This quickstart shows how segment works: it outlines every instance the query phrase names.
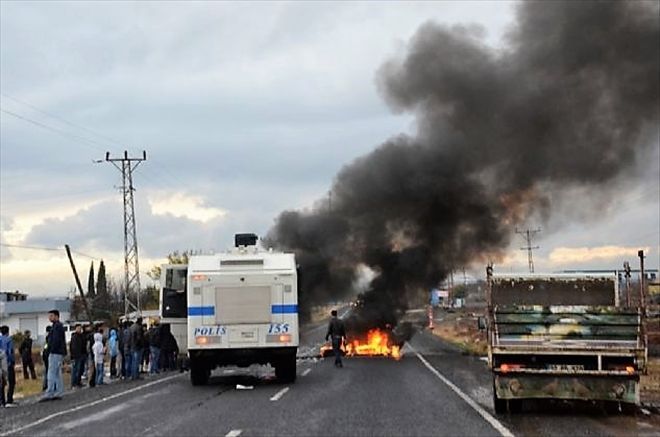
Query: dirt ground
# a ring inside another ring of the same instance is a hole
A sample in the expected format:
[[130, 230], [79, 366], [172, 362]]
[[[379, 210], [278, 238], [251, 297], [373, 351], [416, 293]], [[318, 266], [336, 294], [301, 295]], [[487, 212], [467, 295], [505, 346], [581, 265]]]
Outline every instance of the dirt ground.
[[487, 355], [487, 344], [485, 331], [478, 330], [477, 321], [479, 316], [464, 312], [458, 312], [454, 313], [445, 313], [441, 322], [435, 321], [433, 333], [438, 336], [454, 344], [460, 348], [466, 353], [473, 355], [483, 356]]
[[651, 404], [659, 408], [660, 408], [660, 358], [655, 357], [653, 358], [649, 358], [649, 362], [647, 366], [647, 374], [641, 377], [641, 398], [643, 403], [647, 404]]
[[[37, 378], [36, 380], [32, 379], [25, 380], [23, 373], [22, 366], [20, 363], [15, 366], [16, 382], [14, 398], [18, 403], [22, 399], [42, 392], [42, 388], [44, 372], [44, 366], [40, 363], [35, 363], [35, 369]], [[69, 388], [71, 384], [70, 369], [66, 364], [63, 368], [63, 377], [65, 390]]]

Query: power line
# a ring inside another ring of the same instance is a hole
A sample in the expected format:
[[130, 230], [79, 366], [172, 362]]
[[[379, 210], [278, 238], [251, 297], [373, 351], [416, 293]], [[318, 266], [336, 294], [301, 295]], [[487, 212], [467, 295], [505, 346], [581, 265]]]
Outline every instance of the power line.
[[81, 129], [98, 137], [108, 141], [117, 145], [121, 145], [121, 143], [117, 140], [99, 133], [95, 131], [85, 127], [72, 122], [62, 117], [49, 112], [42, 109], [34, 105], [24, 101], [20, 100], [5, 93], [0, 93], [3, 96], [13, 101], [26, 106], [40, 113], [60, 121], [72, 127], [76, 128]]
[[515, 230], [516, 233], [522, 235], [526, 242], [526, 246], [519, 249], [522, 250], [527, 250], [528, 254], [528, 265], [530, 273], [534, 273], [534, 267], [532, 251], [541, 248], [538, 246], [532, 246], [532, 239], [537, 233], [542, 232], [540, 228], [532, 230], [528, 229], [524, 231]]
[[88, 138], [82, 137], [60, 129], [47, 125], [43, 123], [18, 114], [8, 110], [0, 108], [0, 111], [14, 117], [30, 123], [37, 126], [51, 131], [68, 138], [73, 139], [87, 143], [87, 145], [94, 148], [98, 150], [104, 150], [106, 146]]
[[[26, 106], [40, 113], [52, 118], [60, 121], [74, 128], [82, 130], [105, 140], [112, 144], [121, 146], [125, 145], [121, 141], [106, 135], [97, 132], [79, 124], [70, 121], [60, 116], [45, 110], [25, 101], [16, 98], [5, 93], [0, 93], [4, 97], [18, 103]], [[102, 147], [104, 151], [109, 146], [93, 139], [77, 135], [32, 119], [8, 110], [3, 109], [2, 111], [15, 117], [31, 123], [43, 128], [74, 139], [88, 142], [94, 148]], [[182, 180], [165, 166], [160, 164], [158, 161], [154, 161], [154, 164], [170, 177], [181, 184], [185, 184]], [[158, 178], [162, 181], [174, 188], [176, 186], [167, 178], [158, 173]]]
[[[2, 243], [0, 243], [0, 246], [5, 247], [23, 249], [36, 250], [51, 251], [55, 251], [59, 252], [65, 249], [63, 247], [55, 248], [49, 247], [37, 246], [21, 245]], [[72, 253], [95, 260], [101, 260], [102, 258], [97, 257], [86, 254], [75, 250], [71, 250]]]
[[28, 249], [34, 250], [55, 251], [59, 251], [62, 249], [60, 248], [41, 247], [35, 246], [19, 245], [3, 243], [0, 243], [0, 246], [13, 248]]

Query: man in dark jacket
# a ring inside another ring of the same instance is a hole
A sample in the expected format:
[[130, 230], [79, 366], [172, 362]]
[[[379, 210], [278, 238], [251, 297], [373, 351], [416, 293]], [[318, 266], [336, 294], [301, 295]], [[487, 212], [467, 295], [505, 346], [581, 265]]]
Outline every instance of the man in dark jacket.
[[94, 357], [92, 349], [94, 342], [94, 335], [95, 327], [92, 325], [86, 325], [84, 334], [85, 344], [85, 364], [87, 368], [87, 379], [89, 387], [95, 387], [96, 383], [96, 366], [94, 362]]
[[36, 380], [37, 379], [32, 356], [32, 349], [33, 341], [31, 337], [31, 333], [28, 329], [24, 332], [25, 337], [24, 339], [19, 347], [19, 352], [21, 356], [23, 371], [24, 380], [27, 380], [31, 378]]
[[337, 311], [332, 309], [331, 314], [332, 317], [329, 323], [325, 341], [331, 339], [333, 350], [335, 357], [335, 367], [343, 367], [341, 356], [342, 352], [340, 347], [345, 339], [345, 327], [343, 321], [337, 317]]
[[52, 324], [52, 329], [48, 339], [49, 360], [48, 369], [48, 388], [44, 396], [40, 401], [45, 401], [61, 399], [64, 390], [62, 374], [62, 365], [63, 359], [66, 354], [66, 344], [64, 328], [59, 320], [60, 312], [55, 309], [48, 312], [48, 317]]
[[10, 331], [8, 326], [2, 326], [0, 329], [0, 347], [5, 353], [7, 364], [7, 391], [6, 398], [4, 393], [5, 385], [2, 386], [2, 393], [0, 397], [0, 404], [4, 404], [5, 407], [15, 407], [16, 405], [13, 400], [13, 396], [15, 387], [15, 364], [13, 338], [9, 334]]
[[178, 346], [175, 338], [171, 332], [171, 328], [170, 324], [164, 324], [160, 326], [161, 348], [161, 368], [164, 370], [176, 370], [176, 356], [178, 353]]
[[46, 392], [47, 388], [48, 361], [49, 354], [48, 347], [48, 343], [50, 335], [52, 328], [50, 325], [46, 327], [46, 337], [44, 346], [42, 350], [42, 360], [44, 364], [44, 369], [43, 380], [42, 391]]
[[131, 325], [129, 321], [124, 321], [124, 328], [122, 332], [122, 376], [126, 379], [130, 377], [132, 373], [132, 334], [130, 329]]
[[160, 372], [161, 337], [160, 327], [157, 322], [148, 330], [148, 336], [150, 351], [150, 367], [149, 374], [156, 374]]
[[70, 345], [70, 352], [72, 364], [71, 385], [72, 387], [82, 387], [81, 379], [84, 368], [87, 355], [86, 352], [86, 339], [82, 331], [82, 328], [80, 324], [75, 324], [75, 331], [72, 335]]
[[143, 355], [143, 349], [145, 344], [144, 333], [142, 325], [142, 318], [140, 317], [131, 327], [129, 330], [131, 334], [131, 339], [132, 343], [131, 347], [132, 357], [131, 379], [135, 380], [139, 379], [139, 373]]

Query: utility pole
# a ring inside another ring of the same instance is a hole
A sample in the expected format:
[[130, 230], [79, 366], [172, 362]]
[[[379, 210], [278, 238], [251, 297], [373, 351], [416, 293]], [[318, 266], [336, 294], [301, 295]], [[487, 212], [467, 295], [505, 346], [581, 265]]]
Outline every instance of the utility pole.
[[626, 293], [626, 303], [627, 307], [631, 307], [631, 269], [630, 265], [628, 261], [625, 261], [623, 265], [624, 268]]
[[532, 240], [537, 233], [541, 232], [541, 229], [539, 228], [532, 230], [528, 229], [524, 231], [520, 231], [516, 228], [515, 233], [522, 235], [526, 243], [525, 247], [520, 248], [520, 250], [527, 250], [528, 254], [528, 265], [530, 273], [534, 273], [534, 269], [533, 256], [532, 251], [539, 248], [539, 246], [532, 246]]
[[642, 316], [645, 317], [646, 315], [646, 306], [645, 283], [645, 277], [644, 262], [645, 256], [643, 250], [638, 250], [638, 256], [640, 260], [640, 304], [642, 311]]
[[[136, 226], [134, 204], [134, 188], [132, 180], [132, 176], [133, 172], [142, 161], [146, 161], [146, 151], [143, 151], [142, 158], [130, 158], [125, 150], [123, 158], [110, 158], [110, 152], [106, 152], [105, 161], [113, 164], [122, 174], [122, 184], [124, 223], [124, 269], [125, 273], [124, 306], [124, 312], [126, 316], [129, 311], [129, 306], [132, 307], [139, 313], [141, 312], [140, 297], [140, 285], [138, 255], [138, 246], [136, 232]], [[128, 293], [134, 289], [136, 292], [136, 304], [130, 301]]]
[[72, 257], [69, 245], [65, 243], [65, 248], [70, 264], [78, 290], [80, 294], [83, 305], [85, 309], [86, 314], [89, 320], [90, 326], [93, 326], [93, 317], [84, 294], [78, 274]]

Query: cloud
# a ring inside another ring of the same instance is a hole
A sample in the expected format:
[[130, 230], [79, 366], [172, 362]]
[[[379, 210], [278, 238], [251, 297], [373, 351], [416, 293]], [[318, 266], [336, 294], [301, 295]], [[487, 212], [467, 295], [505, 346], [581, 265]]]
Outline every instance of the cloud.
[[[629, 247], [609, 245], [608, 246], [590, 247], [560, 247], [551, 251], [548, 258], [550, 263], [555, 265], [582, 264], [597, 261], [603, 261], [607, 260], [612, 261], [619, 259], [630, 258], [636, 258], [639, 247]], [[648, 254], [651, 248], [647, 247], [642, 249]]]
[[175, 217], [184, 217], [196, 221], [206, 223], [217, 218], [221, 218], [228, 214], [224, 210], [215, 207], [205, 206], [205, 201], [202, 196], [192, 195], [180, 192], [170, 194], [166, 193], [155, 194], [147, 198], [153, 215], [171, 215]]
[[[390, 114], [373, 84], [375, 69], [410, 37], [422, 22], [466, 23], [477, 22], [488, 28], [488, 44], [497, 45], [511, 20], [515, 3], [480, 2], [396, 3], [376, 9], [367, 3], [136, 3], [118, 2], [96, 3], [0, 2], [0, 71], [3, 92], [106, 136], [100, 137], [65, 124], [2, 96], [1, 106], [6, 109], [97, 142], [95, 146], [49, 131], [2, 113], [0, 117], [0, 208], [2, 215], [0, 238], [4, 243], [57, 246], [68, 243], [75, 249], [116, 263], [120, 279], [123, 250], [121, 195], [112, 187], [120, 184], [120, 174], [108, 164], [93, 165], [91, 160], [103, 158], [105, 151], [139, 153], [146, 148], [149, 158], [135, 172], [137, 225], [142, 271], [172, 250], [226, 248], [235, 232], [265, 233], [280, 210], [307, 206], [324, 194], [341, 165], [368, 151], [389, 136], [415, 129], [409, 117]], [[45, 264], [29, 264], [53, 253], [1, 248], [2, 287], [66, 290], [73, 283], [65, 257], [52, 262], [63, 270], [55, 276]], [[591, 246], [595, 238], [624, 246], [638, 243], [608, 239], [633, 231], [658, 229], [657, 203], [635, 214], [626, 214], [624, 226], [586, 234], [588, 240], [541, 241], [541, 246]], [[166, 205], [167, 193], [182, 193], [192, 203]], [[526, 267], [525, 253], [518, 250], [522, 267]], [[151, 198], [164, 210], [152, 211]], [[658, 169], [651, 183], [657, 186]]]

